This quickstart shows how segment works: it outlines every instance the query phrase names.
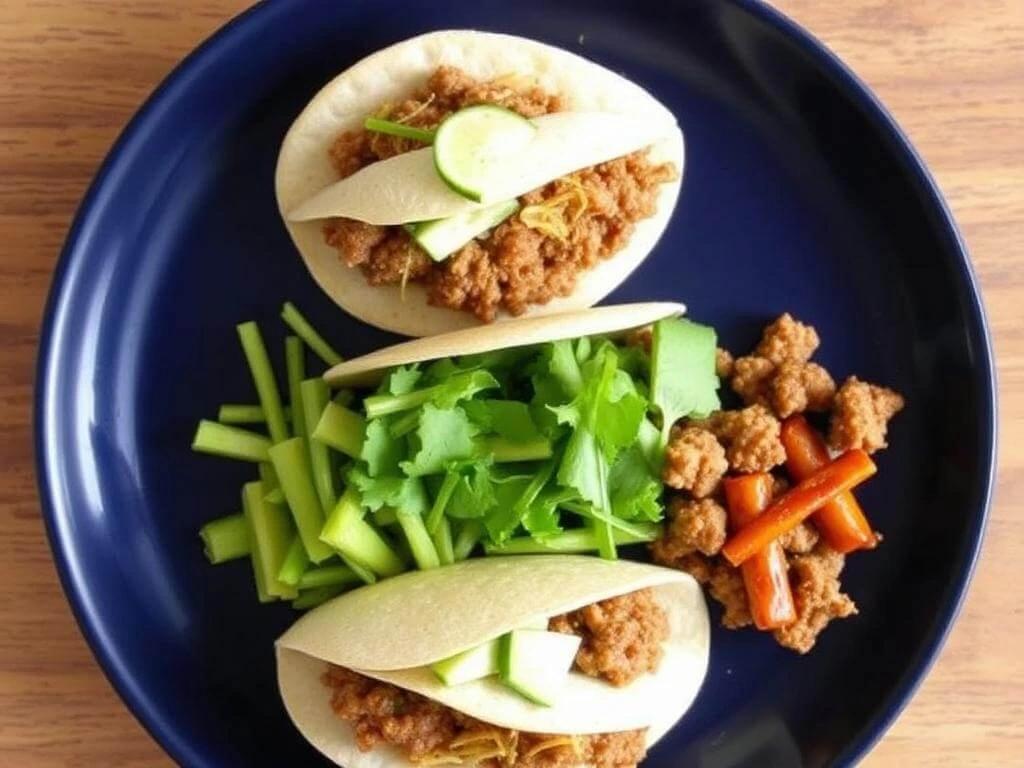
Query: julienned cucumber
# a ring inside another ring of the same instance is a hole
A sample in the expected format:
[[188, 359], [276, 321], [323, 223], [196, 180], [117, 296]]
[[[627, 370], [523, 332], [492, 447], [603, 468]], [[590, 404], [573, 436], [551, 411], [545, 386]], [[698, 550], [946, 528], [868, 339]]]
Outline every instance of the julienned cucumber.
[[582, 639], [577, 636], [535, 629], [522, 629], [513, 631], [501, 637], [498, 657], [499, 673], [503, 682], [524, 697], [542, 706], [552, 706], [568, 676]]
[[[498, 655], [501, 638], [495, 638], [479, 645], [432, 664], [431, 669], [445, 686], [454, 686], [498, 674]], [[545, 630], [549, 621], [544, 616], [525, 623], [522, 628]]]
[[518, 151], [532, 139], [536, 131], [534, 124], [516, 113], [501, 107], [490, 105], [482, 105], [462, 109], [452, 114], [440, 124], [434, 137], [433, 150], [435, 167], [443, 180], [457, 193], [476, 202], [485, 201], [488, 191], [488, 182], [500, 160]]
[[420, 223], [409, 229], [412, 238], [436, 261], [441, 261], [474, 238], [499, 224], [512, 215], [520, 208], [517, 200], [510, 200], [467, 213]]

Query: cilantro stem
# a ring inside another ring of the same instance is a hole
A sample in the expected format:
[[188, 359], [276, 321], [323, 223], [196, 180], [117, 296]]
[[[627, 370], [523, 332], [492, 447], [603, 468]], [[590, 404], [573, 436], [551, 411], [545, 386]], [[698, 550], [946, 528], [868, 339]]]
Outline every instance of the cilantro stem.
[[237, 331], [259, 398], [260, 404], [266, 417], [269, 434], [273, 442], [277, 443], [287, 439], [289, 435], [278, 387], [261, 333], [257, 324], [251, 321], [237, 325]]
[[453, 550], [454, 557], [457, 562], [467, 559], [479, 542], [483, 532], [483, 528], [479, 522], [475, 520], [467, 520], [463, 524], [454, 543]]
[[360, 458], [366, 426], [366, 421], [360, 414], [332, 402], [327, 404], [313, 432], [314, 439], [321, 441], [353, 458]]
[[645, 523], [632, 523], [598, 509], [589, 504], [569, 501], [565, 501], [558, 504], [561, 508], [585, 518], [597, 522], [601, 522], [628, 536], [643, 537], [648, 529]]
[[436, 530], [432, 535], [432, 539], [438, 555], [441, 565], [449, 565], [455, 563], [455, 559], [450, 522], [443, 516]]
[[499, 387], [498, 381], [486, 370], [473, 370], [454, 375], [442, 383], [398, 395], [384, 394], [371, 395], [363, 400], [367, 419], [373, 419], [415, 408], [436, 399], [448, 399], [451, 403], [469, 398], [478, 392]]
[[449, 471], [446, 475], [438, 492], [431, 509], [426, 519], [426, 525], [428, 532], [432, 535], [436, 534], [439, 526], [444, 518], [444, 512], [461, 476], [458, 472]]
[[410, 392], [400, 395], [392, 395], [384, 394], [371, 396], [364, 399], [364, 408], [368, 419], [373, 419], [418, 407], [429, 401], [441, 385], [436, 386]]
[[301, 339], [296, 336], [288, 336], [285, 340], [285, 354], [289, 399], [293, 413], [291, 421], [293, 430], [295, 436], [305, 438], [307, 433], [301, 398], [300, 388], [301, 382], [305, 377], [305, 362], [304, 347]]
[[541, 437], [525, 442], [515, 442], [499, 436], [493, 436], [480, 439], [478, 444], [483, 452], [491, 454], [495, 462], [502, 463], [542, 460], [550, 458], [553, 453], [552, 445], [549, 440]]
[[[221, 405], [218, 410], [217, 421], [223, 424], [260, 424], [266, 422], [266, 418], [261, 406], [257, 404], [238, 404], [230, 403]], [[290, 408], [286, 406], [284, 410], [286, 420], [291, 418]]]
[[389, 430], [391, 436], [396, 438], [401, 437], [413, 431], [416, 427], [418, 423], [420, 414], [418, 410], [413, 410], [408, 413], [398, 418], [390, 425]]
[[246, 556], [250, 553], [250, 545], [244, 515], [240, 514], [235, 514], [216, 519], [207, 523], [201, 527], [199, 534], [204, 544], [204, 553], [211, 564], [218, 564]]
[[257, 462], [269, 461], [268, 451], [272, 444], [271, 440], [263, 435], [239, 428], [203, 419], [199, 424], [191, 446], [196, 451], [236, 459]]
[[329, 450], [326, 444], [313, 438], [313, 429], [319, 422], [329, 400], [329, 394], [327, 386], [321, 378], [303, 380], [299, 388], [304, 420], [309, 427], [307, 431], [307, 444], [313, 481], [321, 507], [325, 514], [335, 506], [337, 495], [335, 480]]
[[304, 439], [296, 437], [275, 445], [269, 452], [283, 491], [309, 558], [314, 563], [320, 563], [333, 555], [332, 550], [319, 539], [325, 516], [312, 481], [312, 476]]
[[283, 306], [281, 314], [282, 319], [306, 344], [310, 349], [328, 365], [333, 366], [343, 361], [343, 357], [331, 347], [291, 302], [286, 302]]
[[384, 527], [398, 523], [396, 510], [391, 507], [384, 506], [372, 512], [373, 520], [374, 524], [379, 527]]
[[[528, 537], [518, 537], [510, 539], [501, 544], [485, 544], [485, 550], [488, 555], [540, 554], [549, 553], [578, 553], [599, 550], [599, 543], [594, 529], [586, 528], [568, 531], [538, 540]], [[626, 545], [636, 543], [653, 541], [660, 536], [661, 526], [651, 523], [637, 524], [638, 532], [643, 535], [634, 535], [618, 530], [614, 531], [613, 538], [616, 545]]]
[[246, 483], [243, 489], [243, 508], [251, 535], [251, 544], [255, 567], [258, 573], [257, 586], [262, 582], [266, 595], [292, 600], [297, 594], [294, 588], [279, 581], [278, 576], [293, 536], [293, 529], [287, 510], [266, 503], [264, 499], [266, 491], [261, 481]]
[[279, 581], [291, 587], [297, 587], [302, 576], [309, 566], [309, 559], [304, 547], [300, 536], [296, 535], [292, 540], [286, 555], [277, 576]]
[[271, 504], [280, 505], [286, 503], [286, 498], [281, 488], [276, 486], [268, 491], [264, 498], [267, 503]]
[[390, 135], [413, 140], [426, 144], [432, 144], [434, 140], [434, 131], [407, 125], [399, 122], [373, 117], [367, 117], [364, 121], [364, 128], [368, 131]]
[[291, 607], [296, 610], [307, 610], [317, 606], [342, 593], [345, 589], [344, 585], [332, 584], [322, 586], [302, 591], [297, 598], [291, 601]]
[[326, 522], [320, 535], [322, 541], [337, 550], [345, 557], [385, 577], [397, 575], [405, 570], [405, 564], [384, 538], [364, 518], [364, 512], [358, 492], [350, 486], [342, 495]]
[[318, 568], [310, 568], [303, 573], [298, 583], [300, 590], [304, 590], [333, 585], [350, 585], [360, 581], [360, 577], [349, 567], [342, 565], [334, 565]]
[[397, 520], [408, 542], [413, 556], [419, 569], [424, 570], [439, 567], [440, 561], [437, 551], [420, 514], [397, 512]]

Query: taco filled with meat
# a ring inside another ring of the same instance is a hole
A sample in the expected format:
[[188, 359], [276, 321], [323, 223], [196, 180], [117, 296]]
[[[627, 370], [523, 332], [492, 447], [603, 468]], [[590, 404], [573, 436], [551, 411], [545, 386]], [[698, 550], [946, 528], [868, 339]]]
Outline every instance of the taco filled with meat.
[[288, 713], [305, 738], [335, 763], [351, 768], [449, 764], [544, 768], [585, 765], [607, 768], [637, 765], [648, 749], [684, 714], [700, 688], [708, 663], [709, 623], [700, 587], [687, 574], [644, 564], [564, 555], [475, 559], [443, 568], [405, 574], [343, 595], [305, 615], [277, 641], [279, 688]]
[[316, 281], [345, 310], [374, 326], [421, 337], [510, 316], [566, 311], [591, 306], [619, 285], [651, 251], [668, 221], [679, 193], [684, 157], [683, 137], [671, 112], [640, 86], [575, 54], [520, 37], [458, 30], [431, 33], [398, 43], [360, 61], [325, 85], [298, 117], [281, 146], [275, 181], [278, 206], [291, 236]]

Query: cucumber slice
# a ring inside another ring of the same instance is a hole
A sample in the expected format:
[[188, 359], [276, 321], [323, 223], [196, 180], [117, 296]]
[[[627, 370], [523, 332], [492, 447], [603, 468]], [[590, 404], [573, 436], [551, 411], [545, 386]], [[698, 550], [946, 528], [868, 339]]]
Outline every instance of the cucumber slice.
[[498, 161], [518, 151], [532, 139], [537, 129], [529, 120], [505, 108], [491, 105], [480, 105], [456, 111], [442, 122], [434, 135], [433, 152], [435, 166], [442, 179], [457, 193], [476, 202], [483, 202], [486, 196], [488, 176]]
[[498, 660], [499, 638], [480, 645], [431, 665], [431, 669], [440, 680], [447, 686], [455, 686], [492, 675], [498, 673]]
[[[480, 645], [435, 663], [430, 668], [445, 686], [454, 686], [496, 674], [499, 670], [498, 659], [500, 638], [496, 638]], [[549, 619], [541, 617], [525, 623], [522, 628], [528, 629], [545, 630]]]
[[410, 235], [431, 257], [435, 261], [440, 262], [474, 238], [499, 224], [519, 210], [519, 204], [515, 199], [477, 210], [454, 216], [420, 223], [409, 229]]
[[514, 630], [501, 638], [498, 652], [499, 672], [502, 680], [506, 685], [534, 703], [544, 706], [552, 706], [569, 674], [581, 641], [578, 636], [533, 629]]

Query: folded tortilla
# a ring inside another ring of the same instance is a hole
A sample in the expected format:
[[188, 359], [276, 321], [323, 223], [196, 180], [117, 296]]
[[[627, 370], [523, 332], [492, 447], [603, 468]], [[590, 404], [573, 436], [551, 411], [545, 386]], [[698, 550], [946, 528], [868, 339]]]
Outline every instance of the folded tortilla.
[[[412, 572], [344, 595], [304, 616], [277, 641], [278, 682], [285, 708], [300, 731], [323, 755], [348, 768], [387, 768], [412, 765], [392, 747], [362, 753], [356, 745], [352, 726], [338, 718], [330, 707], [331, 691], [320, 679], [329, 662], [423, 695], [487, 723], [516, 730], [562, 734], [592, 734], [647, 728], [648, 747], [658, 740], [689, 708], [705, 677], [709, 651], [709, 620], [700, 586], [685, 573], [644, 564], [582, 556], [554, 555], [481, 558], [434, 570]], [[670, 632], [659, 668], [620, 688], [573, 671], [553, 707], [536, 706], [491, 678], [449, 687], [438, 682], [428, 665], [493, 639], [517, 627], [650, 586], [669, 620]]]
[[324, 374], [325, 381], [337, 387], [349, 386], [360, 387], [376, 385], [388, 369], [398, 366], [545, 343], [553, 341], [599, 335], [615, 337], [666, 318], [682, 315], [685, 311], [685, 305], [672, 302], [648, 302], [604, 306], [565, 313], [513, 319], [499, 326], [478, 326], [396, 344], [336, 365]]
[[349, 313], [373, 325], [410, 336], [425, 336], [479, 324], [473, 314], [427, 305], [425, 288], [415, 283], [406, 287], [404, 301], [399, 286], [369, 286], [361, 270], [343, 265], [336, 250], [324, 241], [322, 227], [325, 216], [342, 216], [387, 225], [436, 218], [473, 209], [476, 205], [453, 192], [437, 177], [429, 147], [376, 163], [339, 182], [328, 158], [328, 148], [339, 133], [361, 127], [362, 121], [382, 103], [400, 101], [422, 85], [439, 65], [453, 65], [485, 81], [509, 74], [533, 77], [542, 88], [563, 95], [571, 111], [537, 118], [538, 134], [526, 157], [513, 158], [517, 174], [509, 174], [504, 194], [515, 197], [573, 171], [650, 146], [652, 162], [673, 161], [681, 177], [661, 185], [655, 216], [639, 221], [626, 247], [581, 275], [572, 295], [530, 308], [526, 314], [549, 314], [592, 306], [619, 285], [646, 258], [667, 225], [679, 193], [684, 162], [684, 140], [671, 112], [642, 88], [610, 70], [564, 50], [519, 37], [463, 30], [428, 33], [393, 45], [354, 64], [321, 89], [294, 122], [282, 144], [275, 176], [276, 197], [284, 223], [313, 277], [330, 297]]

